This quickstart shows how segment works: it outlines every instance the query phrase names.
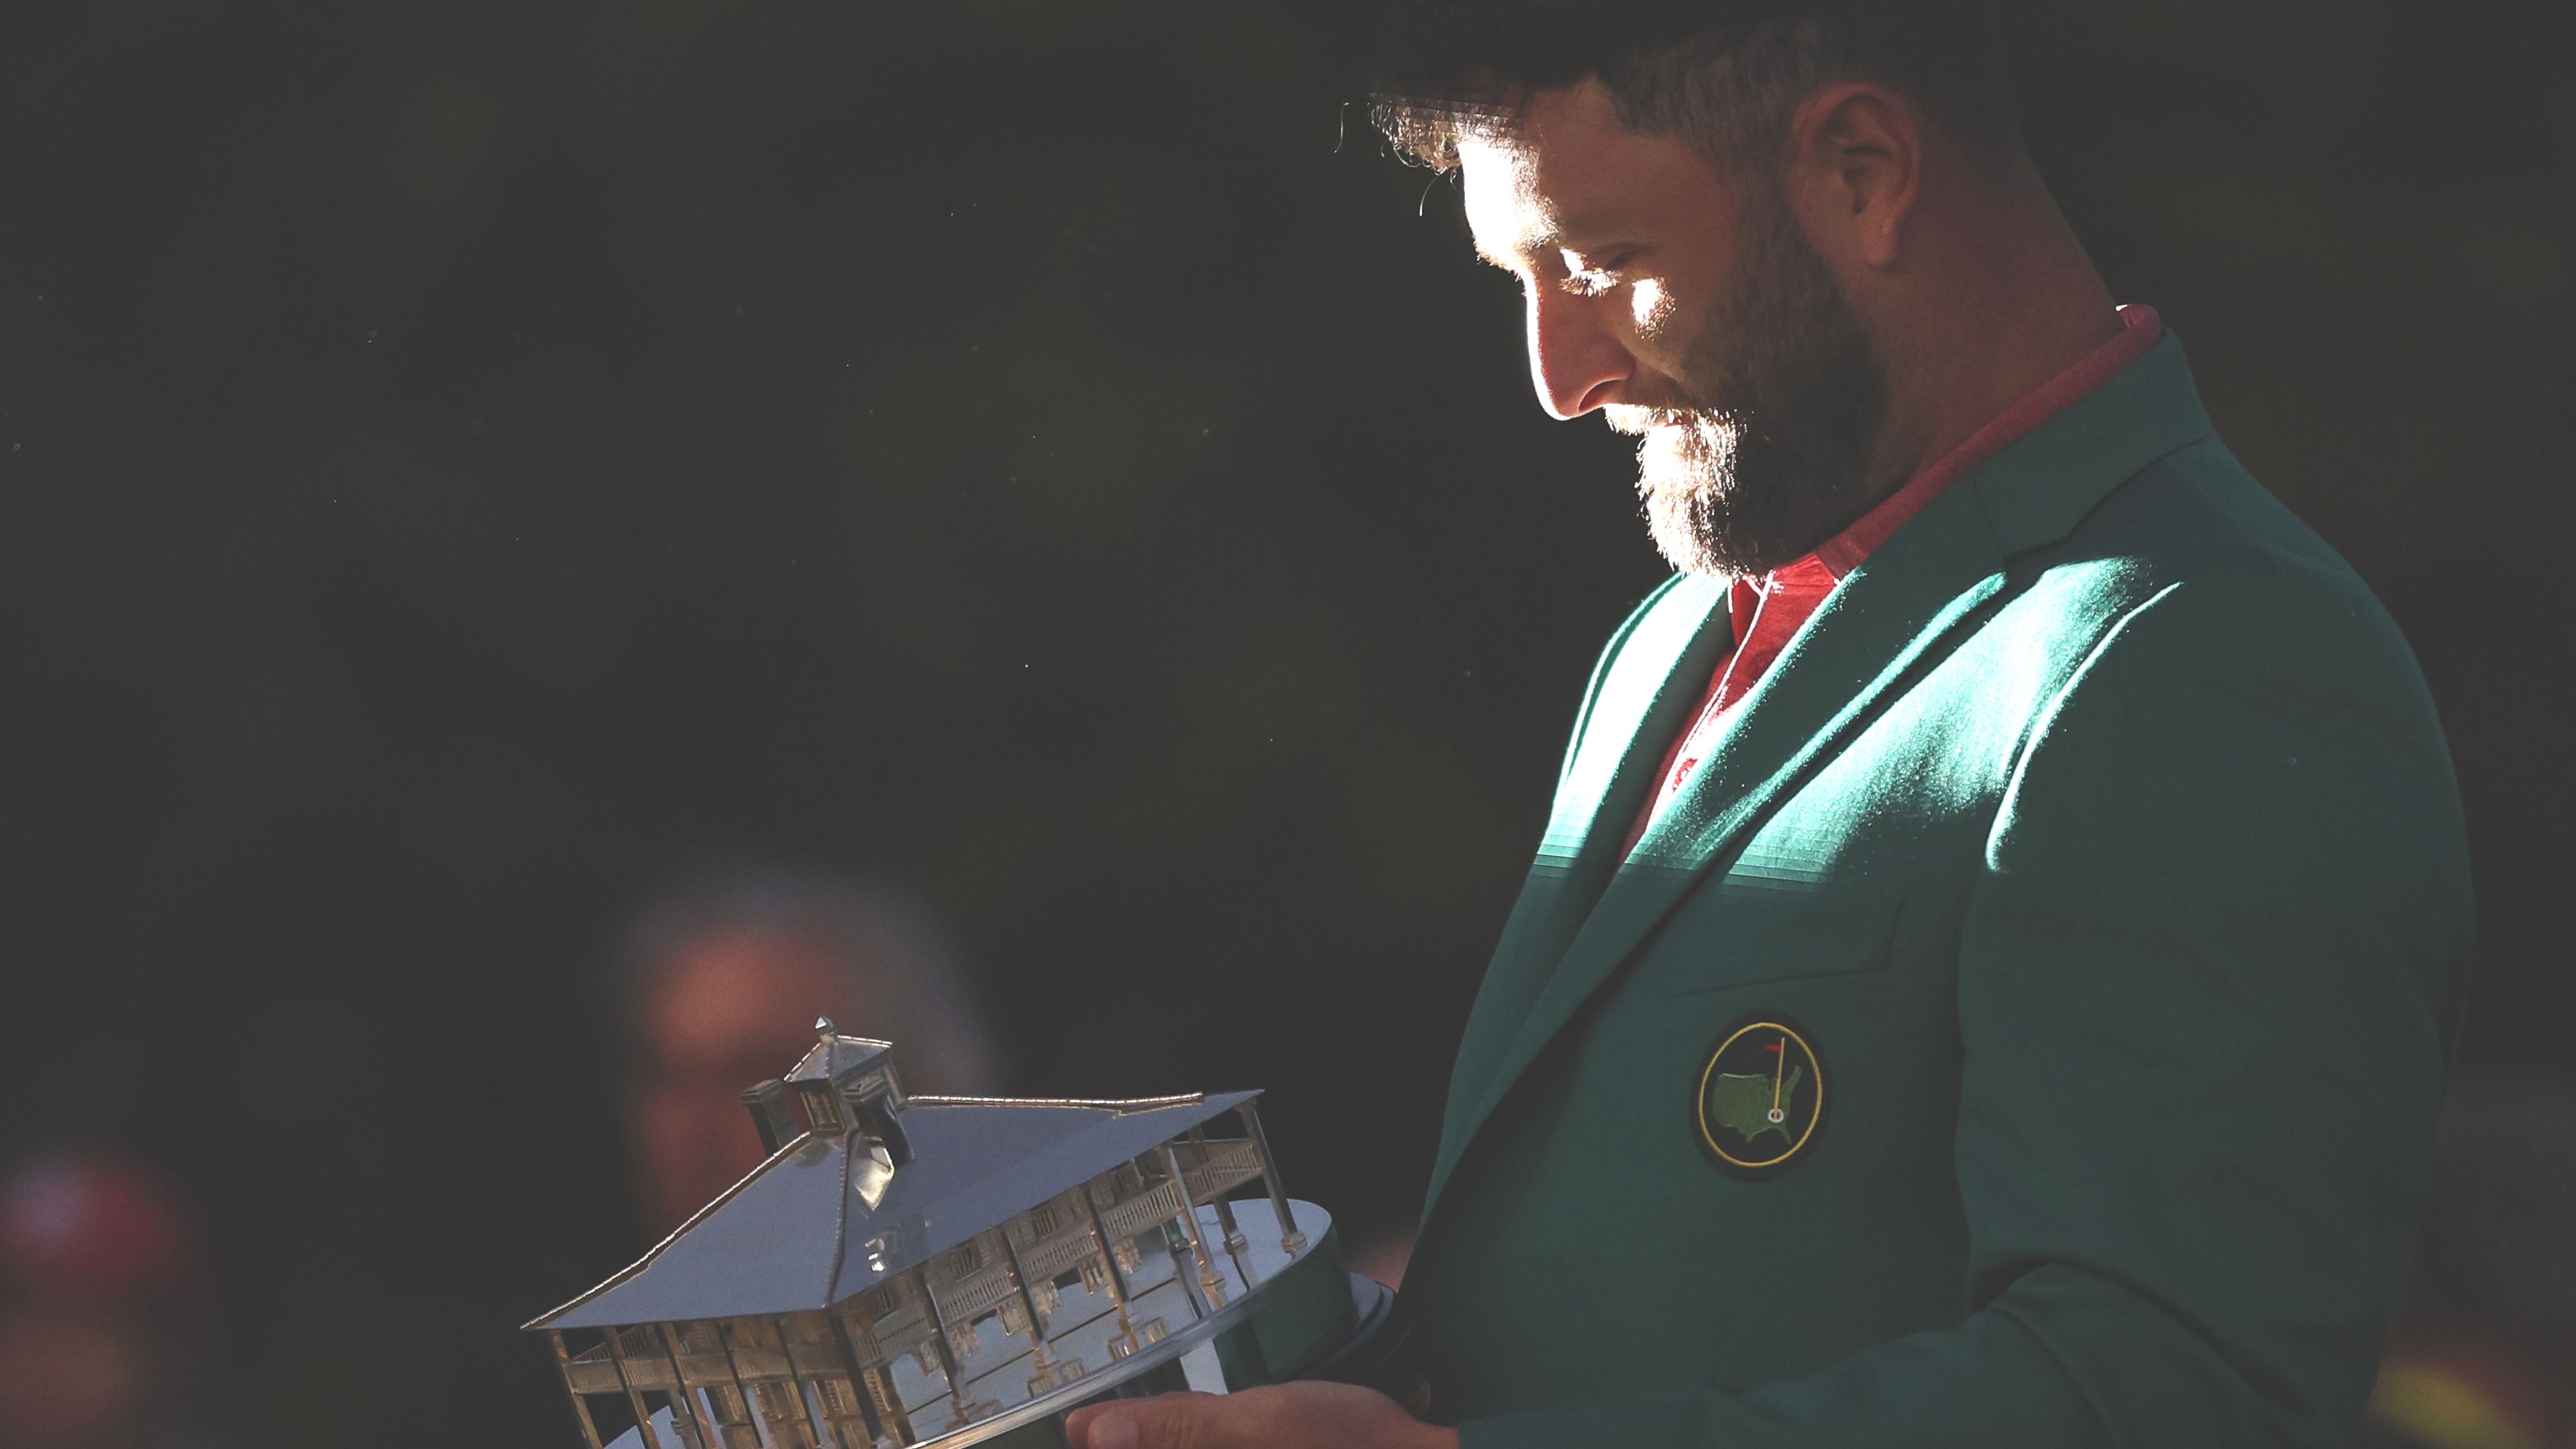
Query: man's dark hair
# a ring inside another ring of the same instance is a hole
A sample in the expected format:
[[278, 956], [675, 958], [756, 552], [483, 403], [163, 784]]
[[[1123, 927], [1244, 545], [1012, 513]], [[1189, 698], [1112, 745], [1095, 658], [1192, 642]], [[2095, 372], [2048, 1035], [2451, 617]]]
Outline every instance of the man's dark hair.
[[1393, 0], [1376, 80], [1376, 121], [1400, 150], [1435, 168], [1455, 167], [1459, 139], [1486, 130], [1507, 130], [1527, 96], [1597, 77], [1610, 95], [1622, 124], [1639, 133], [1681, 137], [1719, 165], [1735, 170], [1778, 154], [1797, 106], [1826, 81], [1857, 79], [1888, 86], [1965, 145], [1990, 154], [2019, 148], [2021, 127], [1991, 0]]

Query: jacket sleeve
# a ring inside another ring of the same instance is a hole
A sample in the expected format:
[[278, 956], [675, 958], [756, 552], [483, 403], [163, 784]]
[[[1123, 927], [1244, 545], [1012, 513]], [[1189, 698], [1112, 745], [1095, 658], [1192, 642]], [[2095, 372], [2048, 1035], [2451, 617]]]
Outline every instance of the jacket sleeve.
[[2464, 835], [2447, 753], [2420, 679], [2395, 630], [2357, 588], [2269, 573], [2174, 585], [2120, 619], [2032, 726], [1998, 811], [1958, 941], [1957, 1023], [1964, 1055], [1954, 1161], [1972, 1243], [1960, 1325], [1883, 1344], [1806, 1378], [1477, 1421], [1461, 1427], [1469, 1449], [1578, 1444], [1803, 1449], [2323, 1446], [2338, 1443], [2365, 1400], [2420, 1208], [2442, 1083], [2450, 997], [2466, 964], [2470, 913]]

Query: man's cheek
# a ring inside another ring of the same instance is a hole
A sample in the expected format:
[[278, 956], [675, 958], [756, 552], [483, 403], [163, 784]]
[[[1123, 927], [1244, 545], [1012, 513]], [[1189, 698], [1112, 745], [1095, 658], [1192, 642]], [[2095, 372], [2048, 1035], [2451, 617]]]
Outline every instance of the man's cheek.
[[1659, 279], [1647, 278], [1632, 283], [1629, 291], [1631, 319], [1641, 346], [1661, 344], [1678, 308], [1669, 288]]

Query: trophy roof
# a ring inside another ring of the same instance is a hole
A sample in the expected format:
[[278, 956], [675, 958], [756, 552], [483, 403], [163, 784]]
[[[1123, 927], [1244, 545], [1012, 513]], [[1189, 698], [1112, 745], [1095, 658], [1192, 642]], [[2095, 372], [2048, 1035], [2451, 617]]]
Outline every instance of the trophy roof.
[[809, 1080], [828, 1080], [889, 1058], [893, 1051], [892, 1043], [883, 1040], [838, 1034], [826, 1020], [818, 1023], [824, 1039], [808, 1050], [783, 1080], [791, 1082]]
[[819, 1310], [840, 1303], [1257, 1097], [1256, 1091], [1131, 1102], [1014, 1101], [925, 1097], [911, 1099], [901, 1117], [915, 1160], [893, 1173], [871, 1205], [863, 1179], [882, 1168], [865, 1136], [805, 1134], [781, 1149], [635, 1264], [578, 1298], [525, 1326], [534, 1330], [601, 1327]]

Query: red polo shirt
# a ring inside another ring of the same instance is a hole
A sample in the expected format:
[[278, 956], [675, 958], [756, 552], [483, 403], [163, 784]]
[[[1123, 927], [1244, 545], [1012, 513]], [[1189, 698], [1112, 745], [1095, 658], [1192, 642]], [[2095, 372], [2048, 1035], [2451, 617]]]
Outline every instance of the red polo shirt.
[[1959, 478], [2104, 384], [2154, 347], [2164, 334], [2160, 318], [2150, 306], [2122, 306], [2123, 333], [2025, 397], [1814, 552], [1759, 579], [1735, 579], [1729, 597], [1730, 623], [1737, 643], [1719, 663], [1693, 723], [1667, 748], [1657, 790], [1641, 809], [1627, 840], [1631, 851], [1652, 821], [1678, 794], [1721, 735], [1726, 715], [1740, 702], [1843, 577]]

